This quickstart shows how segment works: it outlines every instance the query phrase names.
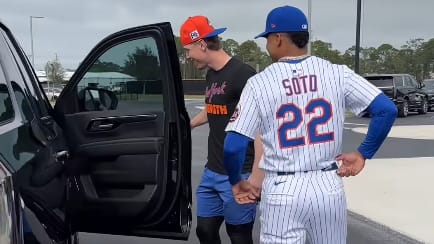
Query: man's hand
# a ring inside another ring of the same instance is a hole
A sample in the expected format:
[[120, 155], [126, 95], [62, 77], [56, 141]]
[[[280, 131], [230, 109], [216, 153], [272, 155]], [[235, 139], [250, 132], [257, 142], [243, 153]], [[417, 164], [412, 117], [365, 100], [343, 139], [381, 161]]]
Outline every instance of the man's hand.
[[350, 153], [345, 153], [338, 156], [336, 158], [337, 161], [341, 161], [341, 163], [340, 167], [337, 172], [339, 176], [344, 177], [354, 176], [360, 173], [364, 167], [365, 165], [365, 158], [358, 152], [352, 152]]
[[260, 198], [260, 194], [262, 189], [262, 183], [264, 178], [264, 174], [263, 170], [259, 169], [252, 171], [252, 173], [248, 179], [248, 181], [252, 186], [254, 190], [254, 191], [258, 193], [258, 198]]
[[255, 203], [259, 197], [260, 195], [260, 191], [259, 193], [252, 184], [246, 180], [241, 180], [240, 182], [232, 186], [232, 191], [235, 199], [238, 204], [246, 204]]

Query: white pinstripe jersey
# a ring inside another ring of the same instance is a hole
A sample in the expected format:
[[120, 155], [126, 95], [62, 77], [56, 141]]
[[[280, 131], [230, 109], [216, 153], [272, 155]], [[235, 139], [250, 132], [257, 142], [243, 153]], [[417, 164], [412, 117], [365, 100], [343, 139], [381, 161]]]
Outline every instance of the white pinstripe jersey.
[[346, 66], [333, 64], [326, 60], [313, 56], [300, 61], [277, 62], [270, 65], [263, 71], [250, 78], [244, 88], [238, 105], [225, 131], [234, 131], [254, 139], [259, 128], [264, 149], [264, 157], [260, 164], [261, 168], [271, 171], [295, 171], [318, 170], [328, 166], [341, 151], [345, 115], [346, 109], [357, 115], [361, 114], [381, 91]]

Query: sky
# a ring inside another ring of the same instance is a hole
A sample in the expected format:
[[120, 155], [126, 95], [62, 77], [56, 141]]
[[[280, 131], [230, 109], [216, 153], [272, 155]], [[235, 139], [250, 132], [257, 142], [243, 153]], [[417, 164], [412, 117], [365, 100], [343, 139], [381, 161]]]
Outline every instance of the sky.
[[[57, 56], [64, 68], [75, 69], [80, 62], [97, 43], [108, 35], [126, 28], [160, 22], [170, 22], [175, 35], [179, 36], [179, 27], [188, 16], [199, 15], [206, 15], [214, 27], [228, 27], [227, 31], [220, 36], [224, 39], [233, 39], [240, 43], [249, 40], [264, 30], [266, 16], [271, 9], [284, 5], [292, 5], [302, 9], [308, 17], [308, 0], [216, 0], [212, 1], [196, 0], [76, 0], [18, 0], [12, 1], [2, 0], [0, 7], [0, 21], [10, 28], [26, 53], [31, 55], [30, 16], [41, 16], [45, 18], [32, 19], [34, 57], [36, 69], [43, 69], [48, 60], [52, 60]], [[361, 47], [377, 47], [382, 44], [387, 43], [399, 48], [411, 39], [422, 38], [426, 41], [434, 37], [434, 0], [362, 0]], [[355, 44], [356, 28], [356, 10], [357, 0], [311, 0], [311, 19], [312, 40], [320, 40], [331, 43], [333, 48], [343, 52]], [[265, 39], [254, 39], [265, 52]]]

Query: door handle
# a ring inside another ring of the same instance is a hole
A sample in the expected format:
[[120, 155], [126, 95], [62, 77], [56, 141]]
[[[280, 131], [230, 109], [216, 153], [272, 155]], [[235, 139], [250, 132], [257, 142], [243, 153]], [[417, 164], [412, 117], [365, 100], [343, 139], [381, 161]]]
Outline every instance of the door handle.
[[98, 129], [103, 130], [108, 130], [113, 128], [114, 126], [114, 124], [113, 123], [110, 123], [106, 124], [101, 124], [97, 126]]
[[108, 131], [113, 129], [117, 127], [117, 124], [111, 122], [106, 120], [107, 121], [101, 120], [94, 120], [90, 122], [87, 129], [90, 132], [97, 132]]
[[147, 114], [129, 115], [117, 116], [101, 117], [92, 119], [89, 123], [87, 129], [90, 132], [95, 132], [112, 130], [116, 128], [121, 124], [130, 123], [141, 122], [154, 121], [158, 118], [157, 114], [151, 113]]

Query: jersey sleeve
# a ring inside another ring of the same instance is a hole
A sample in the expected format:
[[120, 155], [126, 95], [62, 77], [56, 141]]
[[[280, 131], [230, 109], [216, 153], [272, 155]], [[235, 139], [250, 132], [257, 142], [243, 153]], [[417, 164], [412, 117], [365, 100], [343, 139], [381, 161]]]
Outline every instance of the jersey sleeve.
[[345, 104], [347, 109], [355, 114], [355, 115], [360, 116], [367, 108], [371, 103], [382, 91], [365, 79], [350, 69], [346, 66], [343, 66], [345, 97]]
[[256, 137], [259, 126], [260, 117], [258, 108], [257, 101], [254, 90], [251, 85], [250, 79], [245, 86], [241, 94], [240, 100], [236, 107], [234, 112], [230, 119], [226, 129], [227, 132], [230, 131], [236, 132], [252, 139], [252, 141]]

